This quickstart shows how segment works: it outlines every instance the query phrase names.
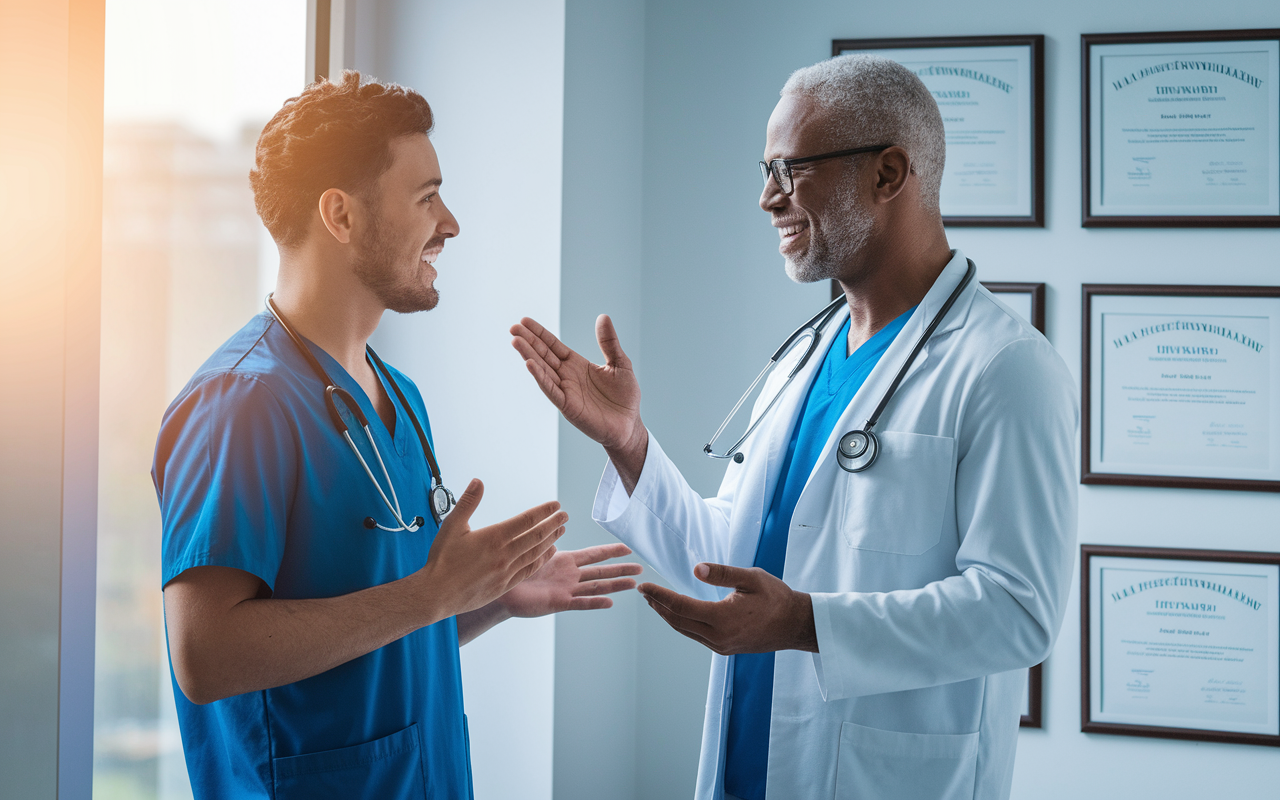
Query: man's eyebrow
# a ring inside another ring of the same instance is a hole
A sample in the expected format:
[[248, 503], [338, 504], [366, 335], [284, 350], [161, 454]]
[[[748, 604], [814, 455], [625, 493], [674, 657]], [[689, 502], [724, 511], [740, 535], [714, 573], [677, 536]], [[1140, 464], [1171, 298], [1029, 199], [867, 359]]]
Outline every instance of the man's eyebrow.
[[433, 178], [420, 185], [416, 191], [422, 191], [431, 188], [438, 188], [442, 183], [442, 178]]

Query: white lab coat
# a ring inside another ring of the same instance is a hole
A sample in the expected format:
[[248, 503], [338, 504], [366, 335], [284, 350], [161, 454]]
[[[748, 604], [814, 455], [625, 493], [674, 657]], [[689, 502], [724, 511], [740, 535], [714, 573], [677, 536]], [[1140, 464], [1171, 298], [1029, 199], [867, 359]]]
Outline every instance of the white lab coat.
[[[796, 505], [789, 532], [783, 580], [795, 590], [811, 593], [819, 654], [785, 650], [776, 654], [768, 762], [767, 797], [782, 800], [943, 800], [1005, 798], [1009, 793], [1027, 668], [1047, 657], [1060, 626], [1070, 586], [1076, 531], [1075, 439], [1078, 422], [1075, 384], [1061, 357], [1039, 333], [972, 280], [917, 358], [877, 426], [882, 452], [871, 469], [854, 475], [839, 468], [834, 455], [839, 436], [863, 425], [922, 332], [966, 271], [966, 259], [958, 250], [853, 400], [830, 435]], [[653, 437], [635, 491], [628, 497], [612, 465], [606, 466], [592, 517], [650, 562], [678, 591], [704, 599], [720, 599], [730, 591], [702, 584], [691, 573], [700, 561], [752, 566], [768, 498], [772, 498], [791, 431], [823, 354], [848, 313], [846, 308], [829, 323], [823, 343], [743, 449], [744, 463], [730, 463], [717, 497], [704, 500], [693, 491]], [[696, 799], [721, 800], [733, 657], [713, 656]], [[755, 414], [777, 391], [790, 368], [784, 360], [763, 389]]]

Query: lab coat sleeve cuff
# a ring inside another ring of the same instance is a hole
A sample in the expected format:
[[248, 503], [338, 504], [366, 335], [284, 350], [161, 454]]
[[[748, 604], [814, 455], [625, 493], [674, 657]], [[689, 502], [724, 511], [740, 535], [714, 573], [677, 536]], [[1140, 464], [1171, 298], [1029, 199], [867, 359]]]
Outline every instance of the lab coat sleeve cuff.
[[839, 663], [839, 645], [836, 641], [832, 630], [830, 604], [837, 595], [830, 593], [810, 593], [818, 648], [818, 652], [812, 654], [818, 685], [824, 701], [843, 698], [848, 696]]
[[618, 527], [625, 527], [624, 515], [638, 505], [645, 507], [649, 505], [648, 500], [653, 493], [657, 479], [658, 465], [667, 458], [656, 440], [650, 432], [645, 462], [633, 492], [629, 496], [611, 459], [607, 462], [596, 495], [592, 511], [592, 519], [611, 533]]

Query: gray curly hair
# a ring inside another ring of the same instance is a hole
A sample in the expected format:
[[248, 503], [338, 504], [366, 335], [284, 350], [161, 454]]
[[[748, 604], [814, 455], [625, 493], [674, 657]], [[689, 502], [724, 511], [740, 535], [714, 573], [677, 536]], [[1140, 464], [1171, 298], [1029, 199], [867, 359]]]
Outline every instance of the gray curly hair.
[[905, 149], [911, 161], [911, 168], [920, 181], [922, 202], [931, 209], [938, 209], [940, 187], [945, 163], [945, 136], [941, 114], [932, 94], [911, 70], [892, 60], [874, 55], [852, 54], [833, 58], [793, 72], [781, 90], [781, 95], [805, 95], [833, 112], [831, 133], [848, 148], [889, 142]]

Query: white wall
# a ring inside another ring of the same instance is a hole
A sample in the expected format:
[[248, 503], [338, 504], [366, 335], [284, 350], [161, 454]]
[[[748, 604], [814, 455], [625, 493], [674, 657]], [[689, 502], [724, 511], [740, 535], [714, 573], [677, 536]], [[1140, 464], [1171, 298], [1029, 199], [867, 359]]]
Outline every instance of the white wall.
[[[440, 306], [430, 313], [403, 317], [388, 314], [374, 342], [382, 354], [412, 377], [425, 396], [444, 478], [457, 493], [475, 476], [485, 481], [486, 494], [472, 524], [490, 524], [557, 495], [557, 419], [509, 345], [508, 327], [524, 315], [535, 316], [555, 331], [559, 328], [564, 29], [564, 0], [490, 0], [462, 3], [410, 0], [363, 0], [357, 5], [356, 66], [381, 78], [417, 88], [431, 104], [437, 119], [433, 139], [445, 178], [440, 194], [460, 221], [461, 235], [448, 243], [437, 265]], [[462, 649], [465, 700], [470, 726], [476, 795], [483, 800], [551, 797], [554, 619], [509, 621]]]
[[[622, 343], [642, 374], [640, 322], [644, 0], [570, 0], [566, 3], [564, 169], [561, 280], [561, 332], [566, 343], [599, 361], [593, 330], [596, 315], [608, 312], [614, 321]], [[636, 795], [636, 626], [638, 595], [629, 593], [617, 596], [613, 610], [561, 614], [556, 619], [554, 796], [559, 800], [594, 800], [605, 795], [616, 800], [632, 800]], [[603, 450], [562, 420], [559, 438], [559, 497], [573, 519], [562, 546], [573, 548], [615, 541], [589, 519], [595, 486], [604, 462]]]
[[[1280, 230], [1085, 230], [1080, 227], [1079, 42], [1080, 33], [1277, 27], [1280, 11], [1272, 0], [1214, 4], [1089, 0], [1056, 4], [987, 0], [975, 5], [932, 0], [906, 0], [890, 5], [859, 0], [798, 0], [782, 6], [762, 0], [649, 0], [646, 6], [642, 332], [646, 421], [697, 489], [713, 492], [722, 471], [702, 457], [699, 447], [778, 341], [825, 299], [826, 286], [795, 287], [783, 276], [774, 233], [756, 204], [765, 122], [789, 71], [829, 56], [832, 38], [1045, 33], [1047, 37], [1047, 226], [1044, 230], [952, 229], [948, 237], [978, 263], [981, 279], [1048, 283], [1048, 336], [1079, 377], [1080, 285], [1087, 282], [1275, 284], [1280, 276]], [[1080, 734], [1078, 595], [1073, 595], [1055, 651], [1045, 667], [1045, 729], [1022, 731], [1013, 796], [1038, 800], [1205, 795], [1274, 799], [1280, 754], [1269, 748]], [[1280, 550], [1280, 495], [1114, 487], [1081, 487], [1079, 540], [1083, 543]], [[688, 797], [692, 790], [706, 678], [704, 655], [641, 609], [638, 625], [639, 772], [643, 798]]]

